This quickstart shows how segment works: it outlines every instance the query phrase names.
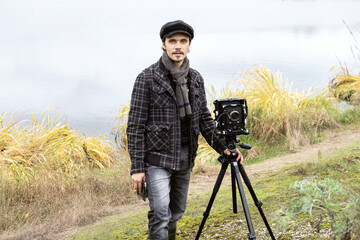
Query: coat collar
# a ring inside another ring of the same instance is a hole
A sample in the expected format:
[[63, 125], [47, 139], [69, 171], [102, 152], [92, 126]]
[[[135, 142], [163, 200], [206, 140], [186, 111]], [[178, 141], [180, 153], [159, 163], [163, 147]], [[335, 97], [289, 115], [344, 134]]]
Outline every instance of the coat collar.
[[157, 63], [156, 62], [157, 70], [158, 71], [155, 71], [154, 79], [157, 83], [163, 87], [168, 91], [175, 101], [176, 101], [176, 97], [174, 92], [171, 86], [169, 75], [170, 75], [170, 71], [167, 70], [161, 60], [161, 57]]
[[[168, 91], [175, 101], [176, 101], [176, 96], [170, 83], [171, 75], [170, 71], [166, 69], [164, 65], [161, 60], [161, 56], [160, 58], [156, 64], [157, 68], [158, 71], [155, 71], [155, 73], [154, 80]], [[197, 75], [194, 70], [190, 68], [188, 76], [189, 85], [190, 101], [193, 99], [194, 88], [197, 87], [196, 83], [197, 79], [196, 77]]]

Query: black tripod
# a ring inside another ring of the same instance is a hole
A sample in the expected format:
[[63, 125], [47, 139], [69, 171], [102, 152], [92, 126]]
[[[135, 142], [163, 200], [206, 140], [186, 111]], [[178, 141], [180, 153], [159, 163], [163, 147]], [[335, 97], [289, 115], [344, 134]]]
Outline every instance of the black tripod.
[[[227, 148], [230, 150], [231, 154], [227, 156], [220, 156], [218, 160], [222, 163], [222, 167], [219, 174], [213, 190], [213, 192], [207, 207], [203, 215], [204, 216], [196, 236], [196, 240], [200, 238], [201, 233], [207, 218], [209, 216], [211, 208], [221, 184], [228, 166], [230, 163], [231, 165], [232, 194], [233, 202], [233, 212], [237, 213], [236, 186], [236, 180], [239, 191], [249, 231], [248, 235], [249, 239], [256, 239], [256, 235], [254, 231], [248, 207], [240, 177], [240, 173], [258, 209], [263, 220], [272, 239], [275, 240], [275, 238], [263, 212], [261, 208], [262, 204], [257, 198], [246, 173], [243, 166], [238, 164], [236, 160], [237, 155], [236, 150], [236, 146], [239, 141], [235, 136], [226, 137]], [[239, 147], [246, 149], [251, 149], [250, 145], [243, 143], [239, 144]]]

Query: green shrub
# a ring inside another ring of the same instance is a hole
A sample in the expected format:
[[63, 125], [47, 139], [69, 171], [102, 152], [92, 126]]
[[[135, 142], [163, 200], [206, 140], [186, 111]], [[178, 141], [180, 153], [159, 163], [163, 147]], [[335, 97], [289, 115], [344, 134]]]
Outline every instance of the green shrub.
[[288, 211], [296, 217], [302, 214], [318, 217], [319, 221], [317, 225], [319, 227], [324, 219], [329, 219], [334, 238], [351, 239], [351, 231], [359, 224], [360, 210], [360, 202], [359, 197], [356, 193], [352, 193], [344, 188], [341, 183], [335, 180], [328, 178], [321, 180], [313, 178], [309, 180], [297, 181], [289, 186], [291, 189], [299, 193], [299, 197], [292, 200]]

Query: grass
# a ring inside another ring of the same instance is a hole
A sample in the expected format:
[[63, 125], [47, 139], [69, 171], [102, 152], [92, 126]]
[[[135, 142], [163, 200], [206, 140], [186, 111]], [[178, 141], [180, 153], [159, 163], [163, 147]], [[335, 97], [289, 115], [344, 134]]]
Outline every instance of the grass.
[[334, 72], [336, 69], [337, 73], [336, 75], [330, 82], [330, 90], [333, 95], [337, 98], [341, 100], [347, 101], [353, 104], [360, 104], [360, 74], [351, 74], [347, 67], [336, 67], [338, 68], [333, 68]]
[[[349, 148], [343, 149], [332, 155], [327, 155], [320, 159], [310, 159], [308, 162], [286, 167], [261, 178], [250, 179], [259, 200], [264, 203], [262, 208], [268, 220], [277, 239], [331, 239], [334, 233], [331, 228], [331, 219], [324, 217], [321, 221], [319, 216], [304, 214], [297, 215], [296, 217], [285, 214], [286, 210], [290, 209], [292, 200], [299, 198], [299, 193], [290, 187], [294, 182], [303, 180], [332, 178], [337, 181], [347, 190], [358, 196], [360, 195], [360, 183], [359, 179], [360, 169], [360, 143]], [[239, 201], [238, 206], [239, 214], [232, 213], [231, 187], [222, 186], [216, 198], [209, 217], [202, 232], [201, 239], [248, 239], [247, 235], [248, 231], [246, 221]], [[89, 239], [144, 239], [147, 233], [146, 218], [146, 209], [141, 209], [128, 216], [113, 216], [103, 219], [101, 223], [86, 228], [71, 238], [72, 240]], [[177, 235], [178, 239], [194, 239], [202, 219], [202, 214], [206, 207], [210, 198], [211, 192], [206, 192], [189, 198], [187, 211], [179, 222]], [[246, 194], [255, 231], [258, 239], [269, 239], [267, 230], [246, 189]], [[360, 236], [360, 225], [354, 224], [351, 233], [354, 240]], [[360, 221], [360, 212], [356, 212], [358, 217], [354, 221]]]
[[109, 141], [103, 140], [102, 136], [96, 137], [84, 137], [79, 132], [70, 129], [69, 125], [58, 116], [51, 117], [46, 112], [42, 116], [38, 117], [32, 114], [28, 121], [14, 122], [10, 116], [8, 121], [5, 114], [0, 117], [0, 141], [1, 145], [0, 160], [0, 231], [10, 233], [20, 228], [35, 230], [40, 235], [47, 231], [58, 231], [67, 226], [84, 224], [92, 221], [111, 212], [111, 207], [131, 201], [131, 189], [128, 178], [129, 164], [126, 160], [119, 161], [125, 157], [119, 155]]
[[[279, 152], [293, 152], [300, 146], [316, 143], [321, 141], [323, 131], [327, 129], [337, 128], [344, 124], [353, 124], [359, 122], [359, 108], [348, 105], [339, 105], [338, 100], [331, 95], [327, 89], [318, 90], [316, 89], [311, 89], [307, 92], [292, 91], [290, 84], [283, 80], [280, 72], [272, 72], [267, 68], [263, 66], [258, 66], [255, 68], [242, 74], [240, 78], [233, 81], [226, 87], [217, 92], [212, 88], [208, 91], [209, 101], [211, 103], [218, 98], [246, 98], [249, 110], [246, 127], [250, 130], [250, 135], [246, 136], [240, 136], [241, 141], [251, 144], [253, 147], [250, 152], [242, 152], [249, 159], [265, 159], [267, 155]], [[203, 138], [200, 138], [197, 162], [211, 162], [211, 159], [215, 159], [216, 153], [208, 145]], [[210, 103], [210, 107], [213, 111], [214, 106]]]
[[235, 80], [232, 84], [236, 86], [243, 87], [243, 91], [236, 90], [232, 91], [224, 91], [220, 98], [226, 98], [230, 96], [237, 97], [246, 98], [248, 102], [249, 112], [248, 126], [255, 139], [264, 143], [278, 143], [285, 139], [285, 143], [290, 150], [299, 145], [303, 145], [312, 142], [314, 138], [322, 129], [335, 125], [334, 115], [338, 113], [336, 104], [331, 97], [328, 96], [325, 90], [318, 91], [314, 88], [307, 93], [303, 92], [293, 91], [290, 84], [283, 80], [280, 72], [272, 72], [267, 67], [259, 66], [254, 69], [242, 74], [241, 78]]

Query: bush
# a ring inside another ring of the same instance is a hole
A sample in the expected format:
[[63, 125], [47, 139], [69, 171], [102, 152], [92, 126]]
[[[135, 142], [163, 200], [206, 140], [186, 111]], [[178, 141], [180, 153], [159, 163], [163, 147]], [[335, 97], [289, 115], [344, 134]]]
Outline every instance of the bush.
[[[95, 211], [99, 211], [99, 208], [117, 205], [129, 201], [131, 192], [130, 181], [128, 176], [130, 164], [126, 161], [119, 161], [120, 157], [109, 141], [102, 139], [102, 136], [94, 137], [84, 137], [77, 131], [71, 130], [68, 124], [60, 120], [59, 116], [51, 117], [47, 113], [38, 118], [32, 114], [29, 121], [16, 122], [11, 119], [5, 122], [5, 114], [0, 117], [0, 232], [21, 227], [25, 229], [25, 225], [51, 219], [57, 222], [56, 226], [76, 224], [92, 219]], [[94, 215], [103, 215], [98, 213]]]
[[348, 69], [345, 67], [342, 67], [338, 68], [334, 68], [332, 69], [337, 69], [338, 73], [336, 75], [330, 82], [330, 91], [334, 97], [335, 97], [341, 100], [349, 102], [353, 104], [359, 105], [360, 103], [360, 74], [355, 75], [350, 73]]
[[313, 178], [309, 180], [298, 181], [290, 185], [290, 189], [297, 192], [300, 195], [291, 201], [287, 216], [291, 215], [291, 216], [296, 217], [305, 214], [310, 216], [315, 216], [319, 221], [316, 225], [319, 230], [321, 225], [321, 224], [324, 219], [329, 219], [334, 238], [340, 238], [344, 240], [351, 239], [351, 231], [358, 227], [360, 215], [360, 202], [358, 194], [352, 193], [344, 188], [341, 183], [335, 180], [327, 178], [322, 180], [318, 180]]

